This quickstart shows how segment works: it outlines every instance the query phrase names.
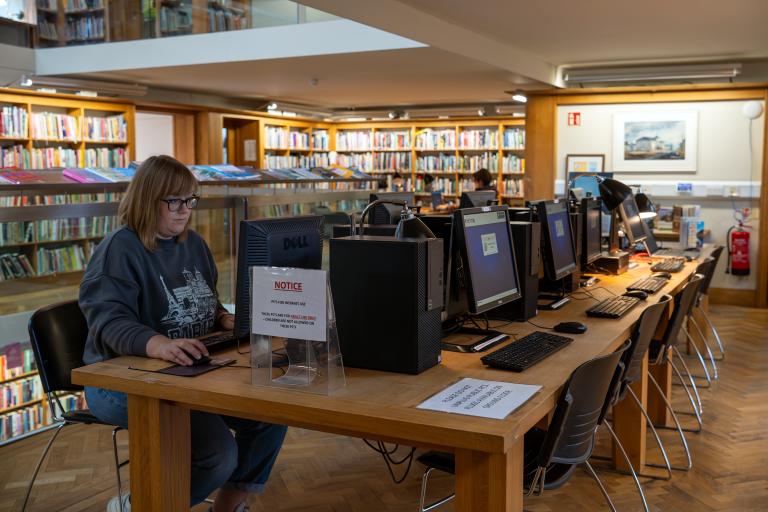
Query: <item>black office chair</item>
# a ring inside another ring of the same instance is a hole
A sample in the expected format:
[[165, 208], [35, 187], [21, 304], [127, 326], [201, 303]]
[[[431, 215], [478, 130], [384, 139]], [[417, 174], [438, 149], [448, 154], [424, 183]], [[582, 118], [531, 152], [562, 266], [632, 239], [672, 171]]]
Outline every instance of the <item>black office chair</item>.
[[[548, 430], [544, 431], [534, 428], [527, 432], [524, 439], [524, 486], [528, 488], [527, 495], [531, 496], [538, 490], [540, 495], [544, 489], [554, 489], [563, 485], [571, 476], [578, 465], [583, 464], [598, 484], [612, 511], [616, 510], [605, 488], [589, 462], [593, 449], [596, 430], [602, 422], [610, 402], [615, 393], [624, 370], [621, 358], [630, 343], [626, 343], [615, 352], [587, 361], [574, 370], [562, 389]], [[434, 509], [452, 499], [451, 495], [425, 507], [426, 489], [429, 475], [434, 469], [455, 474], [454, 454], [431, 451], [420, 456], [417, 460], [427, 468], [423, 476], [420, 510], [424, 512]]]
[[[715, 358], [707, 339], [700, 327], [695, 321], [693, 311], [701, 302], [705, 286], [707, 287], [714, 271], [714, 266], [715, 260], [711, 257], [707, 257], [698, 264], [695, 273], [703, 276], [688, 317], [682, 325], [682, 329], [688, 341], [689, 346], [692, 347], [704, 372], [704, 375], [694, 375], [694, 377], [706, 380], [707, 385], [700, 384], [701, 387], [711, 387], [712, 381], [719, 379]], [[691, 325], [698, 333], [712, 368], [711, 374], [698, 345], [689, 332], [687, 325]]]
[[112, 437], [120, 510], [123, 511], [120, 470], [129, 461], [119, 462], [117, 446], [117, 433], [122, 428], [99, 420], [88, 409], [65, 411], [56, 393], [83, 391], [82, 387], [71, 383], [71, 371], [83, 365], [82, 357], [88, 330], [86, 321], [76, 301], [72, 300], [44, 307], [36, 311], [29, 320], [28, 330], [43, 389], [46, 394], [52, 417], [59, 424], [47, 444], [37, 464], [27, 490], [23, 503], [22, 512], [26, 510], [27, 504], [37, 475], [53, 443], [64, 426], [76, 424], [92, 424], [114, 426]]
[[[634, 401], [643, 414], [648, 425], [651, 429], [664, 460], [665, 465], [655, 465], [667, 469], [667, 477], [660, 477], [656, 475], [639, 473], [644, 477], [669, 480], [672, 476], [671, 465], [665, 448], [658, 433], [642, 403], [630, 386], [642, 378], [643, 360], [664, 312], [673, 298], [668, 295], [662, 295], [658, 302], [646, 307], [634, 327], [630, 339], [631, 344], [624, 354], [622, 360], [625, 370], [621, 376], [616, 395], [611, 405], [615, 405], [623, 400], [629, 395]], [[607, 421], [605, 424], [628, 463], [637, 486], [640, 488], [640, 484], [634, 469], [625, 452], [623, 447]]]
[[710, 271], [706, 276], [706, 280], [701, 287], [701, 295], [694, 307], [704, 319], [713, 335], [717, 344], [720, 355], [714, 359], [718, 361], [723, 360], [725, 353], [724, 346], [718, 332], [712, 323], [709, 317], [701, 306], [701, 297], [708, 296], [708, 291], [719, 261], [724, 249], [724, 246], [717, 246], [710, 255], [713, 261]]
[[[652, 340], [649, 350], [649, 365], [669, 364], [678, 378], [688, 397], [698, 424], [698, 428], [692, 429], [682, 428], [677, 416], [665, 394], [649, 369], [648, 374], [649, 379], [656, 389], [673, 417], [677, 429], [683, 442], [687, 459], [687, 467], [672, 467], [672, 469], [685, 470], [691, 469], [692, 465], [690, 453], [683, 431], [700, 432], [702, 428], [701, 409], [700, 397], [695, 382], [677, 348], [678, 338], [684, 321], [689, 315], [702, 280], [703, 276], [695, 274], [683, 287], [674, 298], [674, 309], [661, 340]], [[691, 385], [698, 401], [698, 406], [682, 374], [674, 362], [674, 355], [678, 357], [687, 373]], [[656, 426], [662, 428], [667, 428], [666, 425]]]

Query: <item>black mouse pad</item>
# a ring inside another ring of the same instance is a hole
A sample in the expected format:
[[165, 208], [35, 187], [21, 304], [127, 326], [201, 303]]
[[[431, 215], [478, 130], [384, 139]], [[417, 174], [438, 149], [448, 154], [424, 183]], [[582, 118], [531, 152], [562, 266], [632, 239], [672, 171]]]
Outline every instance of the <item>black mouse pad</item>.
[[187, 377], [193, 377], [214, 370], [223, 366], [232, 365], [235, 361], [235, 359], [212, 359], [210, 362], [194, 366], [173, 365], [156, 371], [158, 373]]

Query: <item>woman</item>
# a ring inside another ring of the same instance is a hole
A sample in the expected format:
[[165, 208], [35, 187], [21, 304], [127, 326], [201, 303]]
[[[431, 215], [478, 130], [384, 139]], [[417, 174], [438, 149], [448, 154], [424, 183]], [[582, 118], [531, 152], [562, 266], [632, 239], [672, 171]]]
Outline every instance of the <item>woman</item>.
[[[493, 177], [487, 169], [482, 168], [472, 174], [472, 178], [475, 191], [495, 191], [498, 199], [498, 191], [492, 184]], [[436, 207], [436, 211], [440, 212], [453, 211], [458, 207], [458, 203], [452, 202], [451, 203], [439, 205]]]
[[[124, 355], [135, 355], [161, 359], [182, 365], [191, 365], [193, 360], [209, 354], [197, 338], [217, 329], [233, 329], [234, 319], [219, 303], [216, 293], [217, 271], [211, 252], [203, 239], [188, 227], [189, 218], [198, 201], [196, 179], [184, 165], [169, 156], [149, 157], [137, 170], [119, 207], [118, 216], [122, 227], [104, 239], [96, 248], [80, 285], [79, 305], [86, 318], [89, 330], [83, 360], [88, 364]], [[191, 410], [192, 467], [191, 472], [191, 503], [199, 503], [220, 486], [212, 512], [247, 511], [246, 500], [249, 492], [258, 492], [263, 489], [283, 441], [286, 427]], [[85, 394], [90, 410], [101, 420], [127, 428], [127, 398], [123, 393], [86, 386]], [[118, 498], [112, 498], [106, 510], [119, 510]], [[125, 498], [125, 510], [130, 510], [130, 502]]]

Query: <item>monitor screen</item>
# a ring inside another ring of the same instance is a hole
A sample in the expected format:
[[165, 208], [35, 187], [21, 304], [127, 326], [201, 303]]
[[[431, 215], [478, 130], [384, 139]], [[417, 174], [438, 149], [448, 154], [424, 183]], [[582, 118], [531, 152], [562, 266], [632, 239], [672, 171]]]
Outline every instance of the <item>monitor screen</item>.
[[324, 231], [322, 216], [300, 216], [274, 219], [244, 220], [240, 222], [237, 261], [235, 327], [234, 332], [238, 338], [246, 338], [250, 333], [250, 279], [248, 268], [255, 266], [266, 266], [321, 269]]
[[506, 206], [489, 206], [480, 208], [462, 209], [455, 212], [462, 258], [464, 262], [464, 275], [467, 287], [469, 312], [474, 314], [481, 313], [516, 299], [520, 297], [513, 245]]
[[567, 202], [559, 200], [540, 201], [537, 206], [539, 219], [542, 226], [542, 250], [548, 277], [553, 280], [562, 278], [576, 270], [575, 251]]
[[495, 190], [484, 190], [482, 191], [468, 191], [462, 192], [460, 199], [459, 208], [467, 208], [488, 206], [497, 203], [497, 194]]
[[589, 197], [581, 200], [581, 215], [583, 224], [582, 237], [582, 264], [585, 266], [593, 262], [601, 256], [602, 218], [602, 213], [600, 201], [598, 199]]
[[624, 227], [625, 233], [631, 245], [644, 241], [646, 238], [646, 233], [643, 227], [643, 220], [641, 219], [637, 205], [633, 195], [629, 195], [619, 206], [619, 213]]
[[[373, 208], [367, 219], [369, 224], [398, 224], [402, 210], [402, 206], [395, 204], [382, 204]], [[401, 202], [405, 202], [410, 206], [414, 205], [415, 201], [413, 193], [397, 192], [376, 192], [369, 195], [369, 203], [379, 199]]]

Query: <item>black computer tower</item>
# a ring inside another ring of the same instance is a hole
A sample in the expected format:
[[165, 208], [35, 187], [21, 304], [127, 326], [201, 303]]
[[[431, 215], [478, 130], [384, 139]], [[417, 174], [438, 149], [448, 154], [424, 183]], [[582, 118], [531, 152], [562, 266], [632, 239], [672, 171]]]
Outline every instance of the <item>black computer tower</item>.
[[340, 344], [344, 364], [349, 367], [417, 374], [439, 363], [441, 347], [441, 313], [443, 301], [443, 241], [439, 239], [396, 239], [392, 237], [366, 235], [331, 239], [330, 244], [330, 278]]
[[541, 242], [540, 222], [524, 222], [512, 221], [510, 224], [514, 246], [519, 284], [522, 295], [520, 299], [494, 309], [489, 313], [494, 317], [504, 318], [510, 320], [524, 321], [533, 317], [537, 314], [537, 302], [539, 290], [540, 247]]
[[[373, 225], [365, 224], [362, 231], [367, 235], [388, 236], [394, 236], [397, 226], [387, 224]], [[349, 225], [335, 224], [332, 228], [332, 238], [336, 238], [350, 236], [351, 230]], [[355, 223], [355, 234], [360, 234], [359, 223]]]

